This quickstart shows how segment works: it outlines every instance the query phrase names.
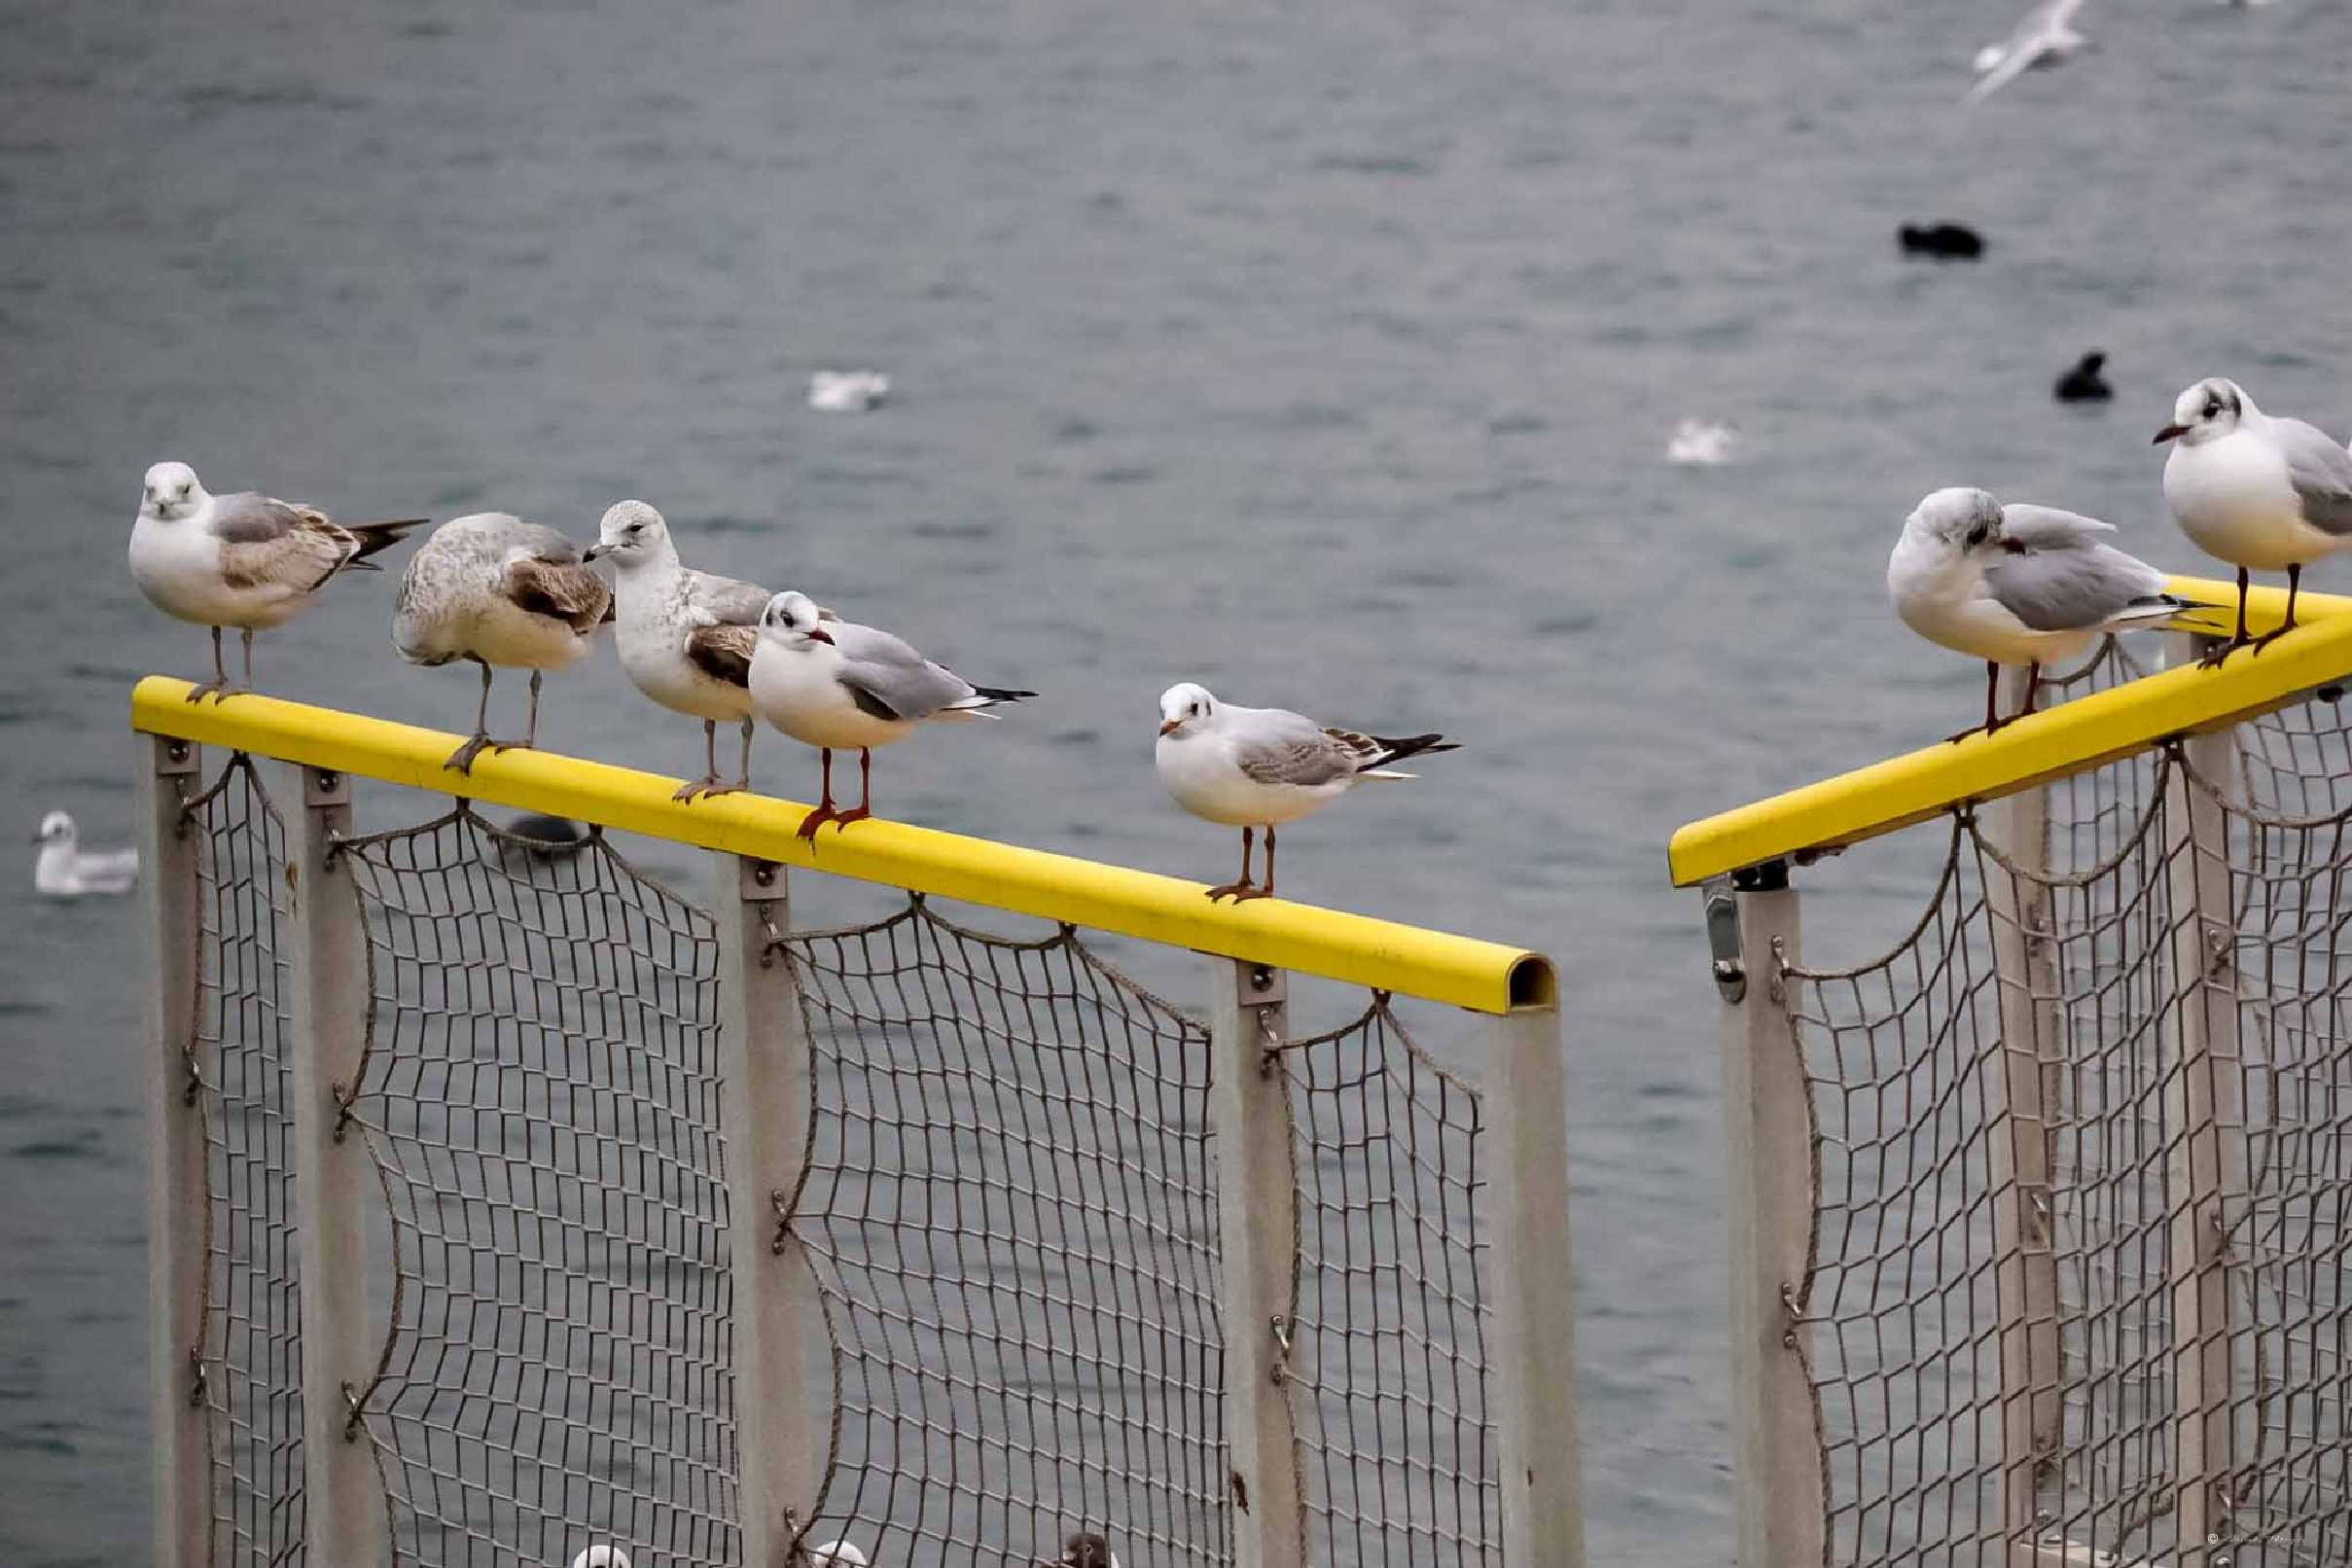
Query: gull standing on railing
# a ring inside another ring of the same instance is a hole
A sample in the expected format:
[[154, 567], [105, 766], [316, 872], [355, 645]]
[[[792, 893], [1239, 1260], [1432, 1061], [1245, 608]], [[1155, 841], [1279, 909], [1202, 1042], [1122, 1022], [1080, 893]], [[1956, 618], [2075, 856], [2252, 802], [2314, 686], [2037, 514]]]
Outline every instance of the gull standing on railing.
[[2084, 47], [2088, 41], [2070, 26], [2074, 14], [2079, 11], [2084, 0], [2041, 0], [2021, 18], [2004, 41], [1981, 48], [1973, 61], [1979, 78], [1963, 101], [1977, 102], [1997, 90], [2032, 65], [2055, 65]]
[[[659, 704], [704, 722], [707, 774], [681, 787], [673, 798], [681, 802], [748, 789], [755, 722], [750, 690], [750, 672], [761, 617], [771, 594], [758, 586], [684, 567], [661, 514], [644, 501], [625, 500], [613, 506], [602, 518], [598, 543], [585, 552], [585, 560], [611, 559], [617, 568], [615, 640], [622, 666], [641, 693]], [[721, 784], [716, 760], [716, 726], [722, 721], [740, 725], [742, 767], [735, 783]]]
[[[2043, 665], [2080, 657], [2107, 632], [2159, 626], [2194, 605], [2166, 591], [2163, 572], [2100, 541], [2114, 526], [2086, 517], [2022, 502], [2004, 505], [1980, 488], [1951, 487], [1930, 493], [1909, 516], [1889, 559], [1886, 585], [1905, 624], [1928, 640], [1987, 661], [1985, 733], [2034, 711]], [[2025, 664], [2031, 671], [2023, 706], [2010, 721], [1998, 718], [1996, 706], [1999, 667]], [[1979, 731], [1973, 728], [1951, 737], [1955, 741]]]
[[[2235, 634], [2204, 656], [2207, 664], [2217, 664], [2241, 645], [2259, 649], [2294, 627], [2300, 573], [2304, 564], [2352, 543], [2352, 453], [2305, 420], [2265, 415], [2235, 382], [2216, 376], [2185, 389], [2176, 402], [2173, 421], [2156, 434], [2155, 444], [2174, 443], [2163, 472], [2163, 493], [2177, 522], [2195, 545], [2237, 567], [2238, 616]], [[2250, 569], [2288, 571], [2290, 591], [2283, 624], [2260, 639], [2249, 638], [2245, 620]]]
[[[810, 840], [828, 820], [841, 827], [871, 816], [871, 749], [908, 737], [921, 722], [994, 717], [986, 709], [1038, 695], [1033, 692], [975, 686], [931, 660], [893, 634], [870, 626], [823, 618], [824, 612], [804, 593], [787, 590], [771, 597], [764, 612], [750, 674], [750, 691], [757, 712], [779, 731], [822, 751], [823, 790], [820, 804], [803, 818], [797, 835]], [[861, 804], [848, 811], [835, 809], [831, 792], [831, 750], [854, 747], [860, 750]]]
[[144, 595], [167, 615], [211, 628], [216, 677], [188, 693], [190, 702], [232, 691], [223, 657], [222, 630], [235, 626], [241, 635], [245, 692], [252, 688], [253, 633], [280, 625], [305, 607], [319, 588], [347, 568], [376, 569], [366, 560], [427, 518], [339, 524], [317, 509], [248, 491], [217, 496], [207, 493], [192, 468], [178, 461], [156, 462], [145, 474], [142, 504], [128, 544], [128, 569]]
[[134, 886], [138, 866], [137, 848], [85, 852], [79, 849], [77, 825], [69, 813], [54, 809], [45, 816], [32, 841], [40, 846], [34, 876], [37, 893], [53, 897], [123, 894]]
[[[543, 673], [569, 665], [589, 653], [595, 633], [612, 619], [613, 592], [585, 563], [579, 547], [558, 531], [504, 514], [485, 512], [441, 524], [411, 557], [398, 593], [394, 642], [409, 661], [433, 667], [463, 658], [481, 666], [481, 691], [475, 730], [445, 765], [463, 774], [483, 749], [534, 746]], [[530, 668], [530, 698], [525, 737], [518, 743], [495, 741], [487, 732], [487, 705], [494, 667]]]
[[[1458, 749], [1438, 733], [1392, 739], [1321, 725], [1293, 711], [1225, 704], [1197, 683], [1180, 683], [1162, 694], [1156, 765], [1163, 785], [1182, 807], [1206, 821], [1242, 829], [1242, 870], [1238, 881], [1208, 890], [1208, 898], [1243, 900], [1274, 896], [1275, 826], [1308, 815], [1366, 780], [1406, 780], [1417, 775], [1389, 769], [1387, 765], [1408, 757]], [[1255, 826], [1265, 829], [1265, 883], [1253, 885], [1250, 873]]]

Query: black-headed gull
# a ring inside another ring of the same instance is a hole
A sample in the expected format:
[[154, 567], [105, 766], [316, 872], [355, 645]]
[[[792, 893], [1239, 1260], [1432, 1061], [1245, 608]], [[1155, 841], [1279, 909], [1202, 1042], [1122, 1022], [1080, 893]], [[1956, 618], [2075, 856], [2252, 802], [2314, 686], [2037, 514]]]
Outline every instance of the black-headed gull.
[[[448, 759], [446, 766], [465, 773], [482, 750], [534, 746], [543, 673], [567, 666], [589, 653], [595, 635], [612, 618], [612, 591], [584, 561], [580, 548], [558, 531], [504, 514], [486, 512], [443, 523], [412, 555], [400, 586], [393, 638], [404, 659], [432, 667], [463, 658], [481, 667], [481, 692], [474, 732]], [[494, 666], [531, 670], [526, 736], [519, 742], [495, 742], [487, 731], [487, 707]]]
[[145, 597], [169, 616], [211, 628], [216, 677], [190, 692], [189, 700], [231, 693], [220, 634], [228, 627], [241, 632], [244, 687], [251, 690], [253, 633], [282, 624], [307, 606], [316, 590], [346, 568], [369, 567], [366, 558], [392, 545], [426, 518], [340, 524], [318, 509], [248, 491], [215, 496], [206, 491], [189, 465], [167, 460], [149, 467], [128, 549], [128, 569]]
[[[1155, 764], [1163, 786], [1183, 808], [1206, 821], [1242, 829], [1242, 866], [1239, 880], [1208, 890], [1208, 898], [1243, 900], [1274, 896], [1275, 828], [1320, 809], [1364, 780], [1409, 780], [1414, 774], [1391, 770], [1388, 765], [1411, 756], [1458, 749], [1437, 732], [1394, 739], [1323, 725], [1288, 709], [1245, 707], [1220, 701], [1205, 687], [1190, 682], [1172, 686], [1162, 695]], [[1250, 879], [1254, 828], [1265, 829], [1265, 882], [1260, 887]]]
[[[2163, 572], [2103, 542], [2113, 525], [2080, 515], [2025, 503], [2003, 504], [1982, 489], [1952, 487], [1932, 492], [1909, 515], [1888, 562], [1887, 585], [1897, 612], [1907, 626], [1932, 642], [1987, 661], [1985, 733], [2033, 711], [2044, 665], [2079, 658], [2107, 632], [2159, 626], [2193, 605], [2166, 591]], [[1998, 673], [2001, 664], [2029, 666], [2028, 692], [2019, 713], [2007, 721], [1996, 714]]]
[[[2236, 633], [2206, 656], [2215, 664], [2239, 646], [2261, 647], [2293, 628], [2301, 569], [2308, 562], [2352, 543], [2352, 453], [2305, 420], [2265, 415], [2234, 381], [2217, 377], [2199, 381], [2179, 395], [2172, 422], [2156, 432], [2156, 444], [2173, 443], [2161, 480], [2166, 500], [2180, 528], [2205, 552], [2236, 566], [2239, 598]], [[2245, 620], [2250, 569], [2287, 571], [2291, 590], [2283, 624], [2262, 639], [2249, 639]]]
[[2004, 41], [1983, 47], [1975, 57], [1974, 67], [1980, 77], [1963, 100], [1974, 103], [1989, 95], [2032, 66], [2056, 64], [2083, 48], [2087, 41], [2070, 25], [2073, 16], [2080, 10], [2084, 0], [2041, 0], [2021, 18]]
[[79, 848], [77, 824], [67, 812], [53, 809], [44, 818], [32, 841], [41, 847], [34, 870], [35, 888], [42, 895], [64, 898], [126, 893], [135, 884], [138, 866], [137, 849], [84, 851]]
[[[774, 594], [764, 610], [750, 674], [750, 691], [756, 711], [778, 731], [821, 750], [823, 780], [821, 802], [802, 821], [798, 836], [811, 839], [826, 821], [842, 826], [871, 816], [871, 751], [905, 738], [925, 722], [993, 717], [986, 709], [1038, 695], [1033, 692], [976, 686], [931, 660], [891, 633], [854, 623], [823, 619], [824, 612], [805, 594], [790, 590]], [[831, 750], [854, 747], [860, 751], [861, 805], [837, 811], [831, 796]]]

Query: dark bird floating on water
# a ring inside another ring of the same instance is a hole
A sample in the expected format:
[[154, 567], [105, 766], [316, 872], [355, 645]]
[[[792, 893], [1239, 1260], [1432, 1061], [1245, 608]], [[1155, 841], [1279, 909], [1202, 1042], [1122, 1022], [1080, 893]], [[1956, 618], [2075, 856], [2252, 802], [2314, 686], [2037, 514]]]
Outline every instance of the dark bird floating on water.
[[1978, 232], [1963, 225], [1948, 223], [1915, 226], [1907, 223], [1899, 227], [1901, 248], [1907, 253], [1943, 258], [1978, 259], [1985, 247]]
[[2113, 397], [2112, 389], [2100, 374], [2106, 357], [2103, 351], [2093, 350], [2084, 354], [2075, 366], [2058, 378], [2053, 389], [2053, 396], [2061, 402], [2105, 401]]

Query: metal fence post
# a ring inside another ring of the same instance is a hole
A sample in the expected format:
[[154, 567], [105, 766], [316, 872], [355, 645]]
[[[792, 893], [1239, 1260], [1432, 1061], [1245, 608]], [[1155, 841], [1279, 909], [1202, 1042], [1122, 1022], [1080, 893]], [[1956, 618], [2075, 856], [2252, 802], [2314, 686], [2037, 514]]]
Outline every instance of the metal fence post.
[[[2037, 1549], [2043, 1485], [2053, 1477], [2062, 1435], [2061, 1368], [2052, 1181], [2056, 1118], [2061, 1112], [2065, 1066], [2052, 895], [2034, 875], [2047, 873], [2049, 858], [2048, 787], [2038, 784], [1984, 808], [1980, 830], [2019, 871], [2016, 874], [1990, 873], [1985, 884], [2000, 1023], [2005, 1133], [1986, 1140], [1994, 1226], [2002, 1425], [2002, 1525], [2013, 1553]], [[2008, 709], [2022, 703], [2025, 671], [2004, 671], [2002, 700]]]
[[364, 924], [349, 871], [340, 861], [337, 842], [351, 832], [350, 780], [336, 772], [287, 764], [302, 808], [294, 824], [287, 864], [291, 912], [288, 967], [296, 1248], [300, 1285], [305, 1536], [308, 1561], [359, 1567], [388, 1559], [390, 1543], [385, 1501], [355, 1404], [373, 1374], [377, 1347], [372, 1345], [366, 1260], [365, 1203], [375, 1183], [372, 1162], [344, 1112], [358, 1086], [371, 1002]]
[[[1814, 1394], [1800, 1348], [1796, 1305], [1805, 1278], [1814, 1207], [1813, 1157], [1807, 1090], [1791, 1022], [1796, 982], [1782, 972], [1800, 960], [1799, 899], [1780, 861], [1734, 874], [1736, 927], [1716, 894], [1709, 927], [1717, 936], [1716, 981], [1726, 1001], [1721, 1033], [1728, 1238], [1737, 1560], [1747, 1568], [1781, 1568], [1824, 1561], [1825, 1470], [1816, 1430]], [[1735, 930], [1736, 941], [1727, 956], [1724, 943]]]
[[1287, 1079], [1268, 1050], [1287, 1038], [1287, 979], [1283, 972], [1248, 962], [1210, 957], [1212, 1051], [1209, 1112], [1216, 1144], [1223, 1301], [1226, 1428], [1232, 1469], [1235, 1568], [1289, 1568], [1304, 1559], [1305, 1544], [1285, 1347], [1292, 1330], [1294, 1261], [1298, 1244], [1297, 1189]]
[[[2233, 1454], [2227, 1243], [2246, 1193], [2241, 1098], [2237, 956], [2227, 809], [2206, 788], [2228, 789], [2235, 764], [2234, 731], [2224, 730], [2185, 739], [2181, 757], [2204, 786], [2173, 770], [2166, 785], [2175, 1000], [2175, 1028], [2164, 1032], [2163, 1108], [2174, 1384], [2174, 1473], [2178, 1560], [2183, 1568], [2202, 1568], [2227, 1541]], [[2176, 665], [2198, 656], [2202, 639], [2182, 633], [2166, 639]]]
[[1489, 1024], [1490, 1063], [1483, 1100], [1494, 1133], [1497, 1233], [1497, 1358], [1492, 1376], [1498, 1397], [1504, 1563], [1534, 1568], [1580, 1568], [1584, 1561], [1581, 1465], [1575, 1386], [1564, 1051], [1556, 996], [1499, 1016]]
[[823, 1448], [811, 1413], [810, 1389], [830, 1387], [830, 1371], [819, 1365], [822, 1308], [802, 1244], [787, 1226], [788, 1207], [802, 1179], [813, 1108], [809, 1047], [799, 996], [787, 959], [771, 950], [772, 940], [791, 926], [785, 868], [766, 861], [721, 854], [717, 858], [721, 1076], [731, 1248], [733, 1403], [739, 1510], [745, 1568], [782, 1568], [788, 1547], [821, 1501]]
[[208, 1561], [212, 1479], [206, 1441], [209, 1418], [201, 1368], [207, 1191], [207, 1151], [195, 1045], [199, 981], [202, 837], [184, 820], [185, 803], [200, 787], [200, 750], [192, 742], [143, 734], [137, 777], [142, 899], [150, 949], [145, 1016], [154, 1073], [148, 1098], [151, 1424], [155, 1457], [155, 1560], [159, 1568], [199, 1568]]

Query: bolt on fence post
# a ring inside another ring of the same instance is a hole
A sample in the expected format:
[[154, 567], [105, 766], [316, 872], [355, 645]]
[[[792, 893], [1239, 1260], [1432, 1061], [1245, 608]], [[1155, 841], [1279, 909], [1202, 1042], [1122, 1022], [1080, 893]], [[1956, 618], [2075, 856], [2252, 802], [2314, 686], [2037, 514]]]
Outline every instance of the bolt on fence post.
[[[1978, 828], [2025, 875], [1988, 867], [1985, 882], [2000, 1025], [2006, 1134], [1986, 1140], [1994, 1228], [2002, 1427], [2002, 1532], [2013, 1552], [2036, 1549], [2041, 1487], [2056, 1476], [2062, 1415], [2053, 1172], [2065, 1082], [2052, 895], [2034, 875], [2047, 874], [2049, 859], [2049, 786], [2037, 784], [1981, 809]], [[2022, 705], [2027, 672], [2013, 668], [2003, 672], [2001, 697], [2007, 710]]]
[[1730, 1275], [1731, 1423], [1734, 1445], [1737, 1561], [1760, 1568], [1822, 1562], [1826, 1481], [1816, 1427], [1815, 1397], [1800, 1350], [1794, 1305], [1804, 1283], [1815, 1201], [1808, 1093], [1791, 1019], [1797, 982], [1782, 972], [1800, 959], [1799, 900], [1782, 862], [1736, 873], [1741, 986], [1728, 985], [1719, 964], [1716, 980], [1725, 998], [1720, 1034]]
[[[2197, 1568], [2226, 1556], [2230, 1536], [2227, 1496], [2233, 1466], [2227, 1241], [2231, 1225], [2244, 1211], [2247, 1183], [2241, 1088], [2238, 973], [2227, 807], [2207, 790], [2229, 790], [2236, 766], [2234, 730], [2189, 736], [2180, 749], [2194, 781], [2174, 770], [2166, 785], [2175, 1002], [2173, 1027], [2161, 1032], [2168, 1271], [2171, 1288], [2175, 1506], [2180, 1568]], [[2200, 655], [2204, 640], [2187, 633], [2167, 637], [2172, 664], [2187, 663]]]
[[1298, 1224], [1298, 1199], [1287, 1076], [1270, 1049], [1288, 1038], [1286, 975], [1259, 964], [1211, 956], [1209, 965], [1212, 1051], [1209, 1113], [1216, 1145], [1225, 1351], [1225, 1424], [1235, 1481], [1232, 1513], [1235, 1568], [1290, 1568], [1304, 1557], [1304, 1536], [1285, 1343], [1289, 1338]]
[[1498, 1353], [1488, 1374], [1498, 1405], [1504, 1563], [1534, 1568], [1580, 1568], [1584, 1561], [1580, 1444], [1576, 1407], [1564, 1050], [1555, 995], [1488, 1020], [1483, 1104], [1494, 1136]]
[[731, 1250], [732, 1400], [744, 1568], [782, 1568], [795, 1532], [786, 1512], [804, 1524], [822, 1500], [824, 1451], [811, 1403], [813, 1390], [831, 1390], [831, 1365], [823, 1357], [822, 1306], [801, 1240], [785, 1227], [787, 1208], [802, 1179], [813, 1108], [809, 1041], [790, 962], [769, 944], [790, 927], [786, 871], [772, 862], [718, 854], [720, 1061]]
[[212, 1479], [206, 1441], [210, 1415], [196, 1375], [206, 1329], [202, 1312], [207, 1194], [207, 1149], [202, 1109], [187, 1053], [195, 1042], [199, 981], [202, 835], [184, 821], [184, 803], [200, 789], [200, 749], [191, 742], [142, 734], [136, 779], [142, 904], [150, 947], [144, 1021], [152, 1074], [148, 1088], [149, 1371], [155, 1465], [155, 1561], [159, 1568], [199, 1568], [208, 1561]]
[[349, 868], [340, 862], [337, 841], [352, 833], [349, 779], [336, 772], [288, 764], [289, 796], [302, 803], [293, 823], [287, 866], [291, 911], [288, 958], [293, 1203], [300, 1295], [305, 1538], [308, 1560], [361, 1568], [389, 1558], [390, 1537], [381, 1483], [353, 1404], [374, 1375], [377, 1347], [372, 1344], [366, 1252], [366, 1204], [376, 1188], [374, 1166], [359, 1132], [345, 1121], [345, 1107], [357, 1092], [371, 1002], [365, 929]]

